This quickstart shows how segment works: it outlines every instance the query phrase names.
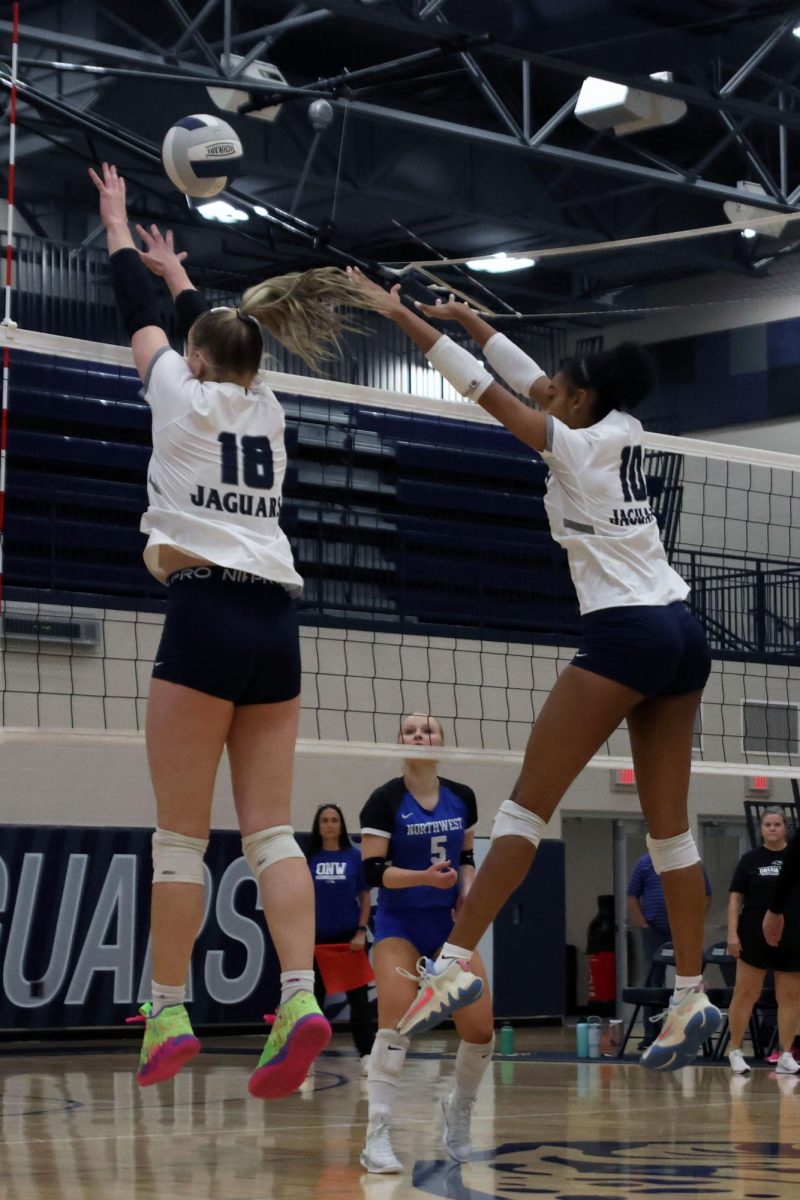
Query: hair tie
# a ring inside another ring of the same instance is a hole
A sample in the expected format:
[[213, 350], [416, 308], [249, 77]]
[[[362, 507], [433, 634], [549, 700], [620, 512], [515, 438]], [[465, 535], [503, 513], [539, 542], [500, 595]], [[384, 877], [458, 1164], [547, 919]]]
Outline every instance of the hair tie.
[[239, 320], [253, 324], [260, 330], [260, 323], [254, 315], [243, 312], [241, 309], [237, 308], [234, 310], [236, 315]]

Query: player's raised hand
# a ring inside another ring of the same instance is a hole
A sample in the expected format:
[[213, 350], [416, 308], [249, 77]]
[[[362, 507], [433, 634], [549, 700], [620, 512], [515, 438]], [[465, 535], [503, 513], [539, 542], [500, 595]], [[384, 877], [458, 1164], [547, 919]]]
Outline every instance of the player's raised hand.
[[418, 311], [431, 318], [443, 321], [461, 321], [464, 315], [473, 311], [467, 303], [458, 299], [451, 293], [446, 301], [440, 298], [436, 300], [434, 304], [428, 304], [415, 300], [414, 305]]
[[141, 260], [153, 274], [162, 277], [175, 267], [181, 265], [187, 256], [188, 251], [176, 252], [174, 246], [174, 236], [172, 230], [167, 230], [163, 236], [156, 224], [151, 224], [149, 231], [142, 226], [138, 224], [134, 228], [144, 244], [145, 249], [139, 251]]
[[345, 269], [351, 281], [364, 296], [368, 303], [368, 307], [385, 315], [390, 316], [399, 309], [403, 308], [400, 292], [400, 283], [395, 284], [388, 291], [379, 284], [372, 281], [357, 267], [349, 266]]
[[126, 190], [124, 178], [118, 174], [117, 169], [115, 165], [104, 162], [102, 166], [102, 177], [89, 167], [89, 175], [98, 191], [100, 200], [99, 208], [101, 220], [106, 229], [122, 225], [127, 226]]
[[443, 860], [433, 864], [423, 872], [425, 885], [444, 890], [454, 887], [458, 881], [458, 873], [452, 866], [449, 860]]

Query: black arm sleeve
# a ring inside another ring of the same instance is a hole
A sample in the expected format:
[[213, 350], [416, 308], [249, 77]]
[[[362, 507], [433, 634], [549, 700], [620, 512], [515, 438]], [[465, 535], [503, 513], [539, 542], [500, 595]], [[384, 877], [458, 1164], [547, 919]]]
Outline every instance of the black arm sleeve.
[[198, 318], [209, 309], [208, 304], [200, 292], [192, 288], [186, 288], [175, 297], [174, 302], [179, 324], [179, 331], [182, 337], [186, 338], [191, 327]]
[[124, 248], [113, 253], [110, 257], [110, 274], [116, 302], [122, 321], [129, 336], [147, 326], [165, 327], [159, 312], [155, 293], [149, 272], [141, 262], [138, 252], [132, 248]]
[[800, 880], [800, 829], [798, 829], [789, 842], [779, 877], [768, 910], [779, 915], [783, 913], [790, 895]]

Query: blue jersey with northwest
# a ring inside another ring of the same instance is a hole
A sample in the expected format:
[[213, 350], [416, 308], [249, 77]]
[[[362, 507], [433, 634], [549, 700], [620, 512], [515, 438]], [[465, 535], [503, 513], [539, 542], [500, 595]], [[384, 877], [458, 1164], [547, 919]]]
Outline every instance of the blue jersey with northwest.
[[[433, 811], [425, 810], [407, 789], [403, 778], [388, 781], [371, 794], [360, 814], [362, 834], [372, 834], [389, 838], [387, 861], [400, 868], [423, 871], [436, 861], [449, 860], [452, 866], [458, 869], [465, 834], [477, 824], [477, 807], [474, 793], [468, 786], [442, 778], [439, 779], [439, 799]], [[411, 888], [393, 889], [381, 888], [379, 892], [379, 907], [392, 911], [435, 907], [454, 907], [458, 886], [448, 889], [421, 886]]]
[[316, 908], [316, 936], [329, 936], [333, 934], [354, 932], [359, 922], [359, 893], [369, 890], [363, 876], [360, 850], [351, 847], [329, 851], [321, 850], [308, 859], [314, 884]]

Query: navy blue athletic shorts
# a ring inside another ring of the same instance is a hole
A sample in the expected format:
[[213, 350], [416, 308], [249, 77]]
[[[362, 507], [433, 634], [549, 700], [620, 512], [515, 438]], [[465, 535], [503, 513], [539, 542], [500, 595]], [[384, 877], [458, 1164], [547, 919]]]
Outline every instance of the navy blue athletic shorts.
[[683, 601], [676, 601], [667, 606], [623, 606], [598, 610], [582, 617], [582, 639], [571, 664], [615, 681], [648, 697], [659, 695], [678, 695], [702, 690], [710, 674], [711, 658], [704, 629]]
[[169, 576], [166, 620], [153, 667], [153, 678], [176, 683], [243, 706], [291, 700], [300, 693], [301, 673], [298, 625], [295, 602], [283, 586], [242, 571], [213, 566], [186, 568]]
[[387, 938], [401, 938], [411, 943], [421, 956], [432, 958], [435, 953], [448, 939], [454, 924], [450, 906], [442, 906], [438, 908], [410, 908], [403, 910], [387, 911], [378, 904], [375, 917], [375, 943]]

